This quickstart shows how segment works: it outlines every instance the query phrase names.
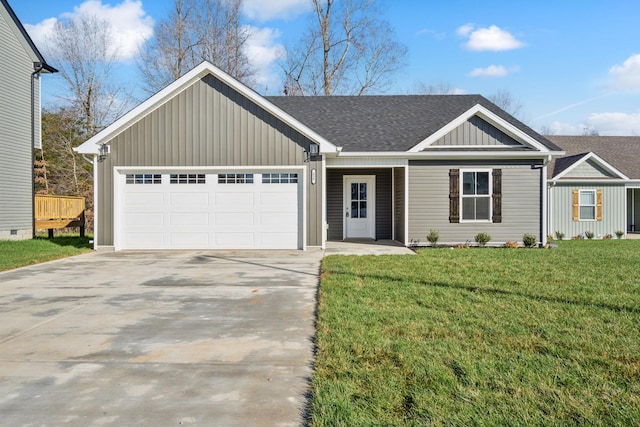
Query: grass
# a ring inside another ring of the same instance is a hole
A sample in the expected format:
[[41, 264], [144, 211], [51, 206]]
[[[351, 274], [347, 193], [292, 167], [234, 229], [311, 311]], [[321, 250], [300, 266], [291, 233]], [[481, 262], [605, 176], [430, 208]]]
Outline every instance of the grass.
[[558, 249], [425, 249], [416, 256], [332, 256], [324, 259], [318, 311], [316, 367], [313, 378], [311, 426], [418, 425], [596, 425], [619, 426], [640, 425], [640, 241], [613, 240], [609, 241], [562, 241]]
[[0, 240], [0, 271], [11, 269], [80, 254], [86, 252], [91, 251], [92, 246], [89, 242], [90, 237], [81, 238], [76, 236], [60, 236], [50, 239], [37, 237], [37, 239], [16, 241]]

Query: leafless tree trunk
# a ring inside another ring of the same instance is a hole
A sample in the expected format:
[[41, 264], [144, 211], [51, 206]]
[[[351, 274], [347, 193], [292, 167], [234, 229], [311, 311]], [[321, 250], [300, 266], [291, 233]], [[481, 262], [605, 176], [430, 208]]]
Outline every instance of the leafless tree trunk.
[[313, 18], [305, 36], [298, 45], [288, 49], [288, 58], [284, 70], [286, 80], [285, 93], [294, 95], [303, 94], [323, 95], [346, 94], [362, 95], [375, 91], [380, 92], [387, 89], [392, 75], [404, 66], [404, 59], [407, 49], [395, 39], [394, 31], [386, 21], [377, 17], [377, 11], [373, 0], [313, 0]]
[[492, 95], [488, 97], [489, 100], [510, 114], [515, 117], [519, 117], [522, 111], [523, 105], [519, 100], [515, 99], [511, 93], [507, 90], [500, 90]]
[[251, 85], [251, 78], [254, 73], [244, 49], [250, 36], [248, 28], [240, 23], [240, 11], [243, 0], [174, 0], [174, 8], [169, 18], [159, 24], [155, 37], [146, 44], [141, 53], [140, 69], [145, 79], [145, 83], [149, 92], [158, 91], [180, 77], [199, 63], [207, 60], [237, 79]]
[[90, 137], [117, 118], [126, 109], [126, 103], [117, 98], [121, 88], [113, 86], [112, 81], [113, 68], [117, 59], [117, 46], [108, 23], [95, 17], [84, 17], [77, 20], [62, 20], [57, 22], [53, 35], [49, 42], [56, 63], [71, 95], [67, 100], [82, 119], [84, 124], [85, 137]]

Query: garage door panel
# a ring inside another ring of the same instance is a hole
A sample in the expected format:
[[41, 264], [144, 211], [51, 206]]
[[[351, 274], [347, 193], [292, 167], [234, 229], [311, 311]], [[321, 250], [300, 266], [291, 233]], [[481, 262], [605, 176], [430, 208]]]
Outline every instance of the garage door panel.
[[282, 209], [283, 206], [288, 206], [292, 211], [297, 211], [297, 193], [288, 189], [287, 188], [288, 192], [272, 192], [274, 191], [264, 192], [260, 193], [260, 204], [262, 208], [277, 208]]
[[255, 237], [254, 233], [244, 232], [215, 232], [216, 243], [218, 247], [231, 248], [243, 248], [243, 249], [256, 247]]
[[221, 183], [216, 173], [206, 173], [206, 183], [171, 183], [168, 174], [162, 174], [162, 184], [124, 184], [116, 190], [124, 192], [120, 198], [122, 214], [116, 216], [121, 238], [117, 248], [134, 249], [247, 249], [253, 248], [270, 249], [297, 249], [300, 243], [302, 204], [301, 200], [302, 183], [262, 182], [259, 172], [255, 172], [254, 183]]
[[185, 192], [172, 192], [170, 195], [170, 205], [175, 206], [184, 206], [186, 205], [191, 207], [196, 206], [209, 206], [209, 192], [195, 192], [191, 193]]
[[209, 247], [209, 238], [208, 233], [204, 232], [199, 232], [195, 231], [193, 232], [189, 232], [169, 233], [170, 248], [181, 249], [204, 248]]
[[292, 247], [297, 247], [298, 234], [294, 232], [286, 233], [273, 232], [275, 233], [266, 232], [261, 234], [261, 247], [265, 248], [274, 249], [288, 249]]
[[125, 194], [125, 206], [130, 206], [132, 207], [137, 206], [146, 207], [150, 209], [158, 208], [163, 205], [164, 201], [164, 192], [141, 192], [137, 191], [135, 192], [129, 192]]
[[125, 213], [125, 219], [126, 223], [129, 228], [134, 227], [145, 227], [149, 226], [153, 227], [158, 226], [162, 226], [164, 221], [164, 215], [160, 213]]
[[277, 229], [283, 229], [290, 230], [293, 223], [297, 224], [297, 216], [298, 216], [296, 212], [262, 212], [260, 216], [260, 225], [265, 226], [270, 226], [277, 227]]
[[160, 248], [164, 248], [164, 232], [128, 232], [125, 236], [125, 248], [130, 249], [141, 249]]
[[254, 214], [251, 212], [237, 212], [220, 212], [216, 213], [216, 225], [223, 226], [235, 226], [252, 227], [254, 224]]
[[209, 212], [174, 212], [170, 214], [170, 225], [175, 226], [188, 226], [192, 227], [197, 226], [207, 227], [209, 224]]

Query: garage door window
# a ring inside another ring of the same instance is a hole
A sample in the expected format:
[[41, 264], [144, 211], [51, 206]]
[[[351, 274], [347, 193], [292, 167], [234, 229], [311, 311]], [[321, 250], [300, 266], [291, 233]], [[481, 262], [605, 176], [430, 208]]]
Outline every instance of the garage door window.
[[161, 174], [126, 174], [126, 184], [161, 184], [162, 182]]
[[298, 183], [298, 173], [267, 173], [262, 175], [262, 183], [273, 184], [279, 184]]
[[170, 174], [170, 184], [206, 184], [206, 178], [205, 174]]
[[229, 173], [227, 174], [218, 174], [218, 184], [254, 184], [254, 175], [249, 173]]

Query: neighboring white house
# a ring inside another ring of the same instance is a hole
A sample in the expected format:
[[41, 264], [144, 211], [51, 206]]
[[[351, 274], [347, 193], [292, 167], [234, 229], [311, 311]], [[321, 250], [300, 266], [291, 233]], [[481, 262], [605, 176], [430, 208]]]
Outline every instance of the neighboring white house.
[[40, 74], [58, 71], [46, 63], [6, 0], [0, 0], [0, 239], [27, 239], [33, 237], [33, 149], [41, 147]]

